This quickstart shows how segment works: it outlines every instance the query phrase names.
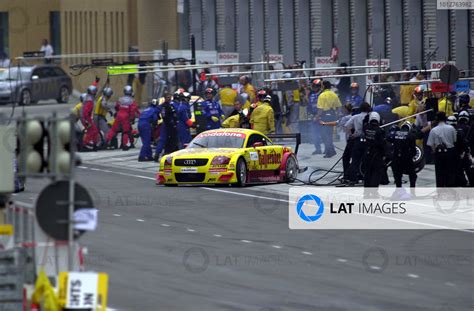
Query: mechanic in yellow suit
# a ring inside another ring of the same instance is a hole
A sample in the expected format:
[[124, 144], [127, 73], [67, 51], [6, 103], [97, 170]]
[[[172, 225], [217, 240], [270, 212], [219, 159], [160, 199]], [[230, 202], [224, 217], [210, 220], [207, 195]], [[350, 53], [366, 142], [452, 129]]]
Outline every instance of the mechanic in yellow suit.
[[[322, 91], [319, 96], [317, 102], [318, 114], [317, 112], [316, 120], [324, 122], [332, 122], [338, 120], [336, 115], [337, 111], [342, 105], [339, 98], [336, 93], [331, 90], [331, 81], [322, 81]], [[321, 135], [325, 149], [325, 153], [324, 158], [330, 158], [337, 154], [334, 147], [333, 138], [333, 127], [321, 127]]]
[[[413, 93], [415, 89], [418, 86], [415, 84], [404, 84], [400, 85], [400, 104], [403, 105], [408, 105], [412, 99]], [[408, 73], [404, 73], [402, 77], [402, 80], [409, 81], [410, 79], [410, 74]], [[407, 70], [409, 69], [404, 69]]]
[[[400, 104], [402, 105], [393, 109], [392, 108], [392, 113], [397, 114], [400, 120], [401, 119], [407, 117], [416, 113], [418, 105], [422, 103], [423, 101], [423, 89], [419, 86], [414, 89], [414, 90], [412, 94], [412, 100], [407, 104]], [[409, 122], [414, 123], [415, 119], [415, 117], [408, 119]]]
[[219, 90], [215, 99], [216, 101], [220, 102], [223, 111], [226, 118], [230, 116], [234, 110], [234, 104], [236, 99], [238, 95], [236, 90], [232, 89], [230, 85], [226, 84], [228, 85], [224, 85], [224, 87]]
[[255, 87], [251, 84], [250, 83], [250, 78], [246, 75], [244, 75], [239, 78], [239, 82], [242, 86], [241, 90], [240, 91], [241, 94], [244, 93], [248, 94], [250, 103], [254, 103], [256, 99], [256, 92]]
[[441, 98], [438, 98], [438, 111], [442, 112], [446, 112], [445, 113], [447, 117], [454, 115], [453, 108], [453, 104], [451, 100], [450, 100], [445, 96]]
[[94, 115], [93, 119], [98, 129], [103, 133], [104, 137], [108, 134], [109, 128], [107, 121], [107, 115], [111, 109], [115, 106], [115, 103], [110, 100], [113, 94], [113, 90], [109, 87], [104, 88], [102, 96], [100, 96], [95, 105], [94, 110]]
[[264, 134], [268, 134], [275, 133], [275, 126], [274, 113], [273, 109], [270, 104], [271, 102], [271, 96], [267, 96], [263, 100], [263, 102], [257, 102], [255, 109], [251, 112], [250, 119], [250, 124], [252, 125], [253, 129], [261, 132]]
[[75, 105], [71, 111], [71, 113], [75, 118], [75, 122], [79, 121], [81, 117], [82, 111], [83, 101], [86, 95], [85, 93], [84, 93], [80, 95], [80, 101]]

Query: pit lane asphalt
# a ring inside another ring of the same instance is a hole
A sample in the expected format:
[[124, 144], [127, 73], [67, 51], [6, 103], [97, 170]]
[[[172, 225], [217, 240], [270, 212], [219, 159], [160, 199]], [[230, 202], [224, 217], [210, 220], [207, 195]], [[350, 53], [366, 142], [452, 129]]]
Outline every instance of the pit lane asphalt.
[[[332, 230], [288, 230], [287, 194], [269, 194], [263, 185], [244, 189], [223, 187], [214, 188], [186, 187], [169, 188], [154, 185], [154, 174], [84, 164], [77, 172], [78, 181], [89, 189], [99, 211], [99, 230], [84, 235], [80, 242], [90, 250], [85, 262], [89, 270], [108, 272], [109, 276], [109, 305], [120, 310], [353, 310], [433, 310], [438, 311], [473, 310], [474, 274], [474, 242], [472, 233], [443, 230]], [[27, 192], [15, 195], [15, 199], [31, 203], [47, 182], [43, 180], [29, 181]]]

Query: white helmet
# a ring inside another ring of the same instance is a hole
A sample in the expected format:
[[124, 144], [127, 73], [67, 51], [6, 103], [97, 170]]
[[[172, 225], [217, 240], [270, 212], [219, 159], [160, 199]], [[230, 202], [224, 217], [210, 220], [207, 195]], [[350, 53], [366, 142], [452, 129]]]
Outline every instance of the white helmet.
[[380, 125], [381, 118], [379, 114], [380, 113], [374, 112], [370, 112], [369, 117], [369, 123], [373, 121], [377, 121]]
[[456, 126], [457, 124], [457, 120], [455, 116], [449, 116], [446, 121], [447, 124], [449, 125]]
[[461, 121], [461, 119], [463, 119], [467, 121], [471, 120], [470, 119], [470, 116], [468, 112], [464, 110], [465, 111], [461, 111], [458, 116], [458, 120]]

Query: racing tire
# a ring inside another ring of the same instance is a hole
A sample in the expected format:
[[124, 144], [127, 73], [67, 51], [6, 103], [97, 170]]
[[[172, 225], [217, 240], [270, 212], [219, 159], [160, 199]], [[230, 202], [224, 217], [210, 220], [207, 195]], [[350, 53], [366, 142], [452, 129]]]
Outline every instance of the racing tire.
[[289, 183], [291, 183], [295, 181], [297, 177], [298, 171], [298, 167], [296, 159], [293, 155], [291, 155], [287, 158], [286, 163], [284, 181], [284, 182]]
[[179, 185], [175, 184], [164, 184], [165, 187], [176, 187]]
[[70, 95], [69, 90], [66, 86], [62, 86], [60, 89], [58, 99], [57, 97], [57, 102], [60, 103], [67, 103]]
[[245, 161], [243, 158], [239, 158], [237, 162], [236, 169], [237, 181], [236, 185], [239, 187], [244, 187], [246, 186], [247, 178], [247, 166]]

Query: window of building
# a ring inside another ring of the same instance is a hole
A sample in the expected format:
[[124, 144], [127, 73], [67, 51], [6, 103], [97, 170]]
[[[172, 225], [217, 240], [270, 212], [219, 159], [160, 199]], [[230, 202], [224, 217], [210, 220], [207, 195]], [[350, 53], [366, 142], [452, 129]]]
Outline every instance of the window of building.
[[60, 28], [61, 30], [60, 21], [60, 12], [58, 11], [51, 11], [50, 14], [50, 39], [53, 50], [55, 54], [61, 54], [61, 33]]
[[8, 12], [0, 12], [0, 53], [7, 55], [10, 57], [9, 52], [9, 33], [8, 24], [9, 26], [8, 17]]

